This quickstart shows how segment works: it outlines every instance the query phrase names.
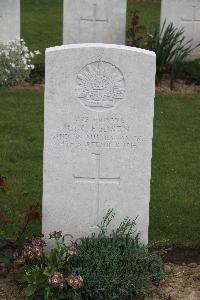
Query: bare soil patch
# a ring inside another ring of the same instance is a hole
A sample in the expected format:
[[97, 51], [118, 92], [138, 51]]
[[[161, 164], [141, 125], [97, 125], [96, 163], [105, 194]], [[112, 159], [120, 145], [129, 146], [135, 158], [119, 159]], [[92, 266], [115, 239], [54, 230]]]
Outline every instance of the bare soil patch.
[[165, 279], [160, 282], [159, 286], [151, 285], [148, 289], [148, 293], [144, 300], [176, 300], [180, 299], [185, 300], [200, 300], [200, 265], [195, 263], [191, 263], [187, 265], [184, 262], [181, 266], [170, 263], [165, 265], [168, 272], [168, 274]]
[[169, 81], [168, 79], [164, 79], [157, 87], [156, 85], [156, 91], [161, 93], [170, 94], [180, 94], [187, 95], [196, 93], [200, 93], [200, 85], [191, 84], [187, 84], [182, 80], [177, 80], [177, 81], [173, 90], [170, 89]]
[[0, 300], [25, 300], [26, 298], [23, 293], [23, 290], [15, 283], [12, 275], [10, 274], [8, 277], [4, 278], [5, 277], [0, 277]]
[[18, 85], [13, 87], [13, 89], [26, 89], [39, 90], [43, 90], [45, 85], [42, 83], [33, 84], [28, 82], [24, 82], [26, 83], [20, 84]]

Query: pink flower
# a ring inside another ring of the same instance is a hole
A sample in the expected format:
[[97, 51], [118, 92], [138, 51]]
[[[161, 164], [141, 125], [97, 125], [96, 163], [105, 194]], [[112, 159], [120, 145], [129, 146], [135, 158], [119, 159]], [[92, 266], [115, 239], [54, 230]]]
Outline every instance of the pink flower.
[[68, 276], [66, 280], [67, 280], [68, 285], [72, 287], [74, 289], [78, 289], [82, 287], [83, 283], [83, 278], [81, 276], [74, 274], [72, 274]]
[[54, 272], [48, 279], [48, 283], [53, 286], [56, 287], [58, 287], [61, 291], [64, 287], [64, 284], [65, 282], [63, 274], [59, 272]]
[[73, 255], [77, 255], [77, 250], [75, 246], [76, 245], [72, 245], [68, 247], [68, 254]]

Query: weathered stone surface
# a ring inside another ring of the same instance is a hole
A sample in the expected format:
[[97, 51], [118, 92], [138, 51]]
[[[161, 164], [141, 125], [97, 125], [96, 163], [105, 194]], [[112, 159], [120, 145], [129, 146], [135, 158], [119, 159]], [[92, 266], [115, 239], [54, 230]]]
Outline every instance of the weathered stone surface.
[[0, 0], [0, 42], [6, 42], [10, 40], [13, 40], [17, 38], [20, 38], [20, 0]]
[[137, 229], [141, 234], [141, 239], [143, 243], [148, 243], [149, 205], [153, 126], [155, 78], [155, 53], [135, 48], [122, 46], [99, 44], [84, 44], [57, 47], [47, 49], [46, 58], [45, 117], [44, 148], [43, 224], [43, 231], [46, 236], [53, 230], [62, 230], [64, 234], [71, 233], [75, 238], [89, 234], [97, 229], [96, 225], [100, 223], [109, 209], [114, 208], [116, 215], [111, 229], [119, 225], [123, 218], [128, 216], [133, 219], [137, 217]]
[[[161, 9], [161, 28], [166, 18], [166, 24], [168, 24], [172, 21], [176, 28], [183, 28], [186, 38], [187, 41], [192, 40], [192, 44], [194, 48], [195, 47], [199, 44], [200, 44], [200, 0], [162, 0]], [[196, 49], [191, 53], [191, 58], [196, 58], [197, 56], [197, 49]]]
[[120, 44], [125, 44], [126, 20], [126, 12], [127, 0], [93, 0], [95, 1], [87, 0], [64, 0], [63, 32], [63, 44], [86, 43], [97, 43]]

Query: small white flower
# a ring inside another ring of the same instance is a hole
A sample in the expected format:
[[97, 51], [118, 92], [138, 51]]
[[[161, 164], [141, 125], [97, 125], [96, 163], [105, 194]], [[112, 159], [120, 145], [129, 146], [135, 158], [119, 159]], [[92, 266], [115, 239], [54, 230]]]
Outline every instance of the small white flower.
[[40, 55], [42, 53], [38, 50], [37, 50], [33, 52], [37, 55]]
[[10, 63], [11, 67], [14, 68], [15, 68], [15, 64], [14, 63]]
[[35, 56], [33, 52], [30, 52], [30, 57], [33, 58], [35, 57], [33, 56]]
[[36, 50], [37, 51], [30, 51], [26, 45], [25, 41], [22, 39], [16, 39], [16, 40], [3, 43], [0, 43], [0, 59], [3, 64], [1, 64], [5, 67], [1, 68], [0, 69], [0, 85], [11, 85], [16, 84], [25, 80], [28, 75], [29, 75], [31, 70], [34, 69], [34, 65], [32, 64], [32, 60], [35, 56], [36, 55], [40, 54], [40, 51]]

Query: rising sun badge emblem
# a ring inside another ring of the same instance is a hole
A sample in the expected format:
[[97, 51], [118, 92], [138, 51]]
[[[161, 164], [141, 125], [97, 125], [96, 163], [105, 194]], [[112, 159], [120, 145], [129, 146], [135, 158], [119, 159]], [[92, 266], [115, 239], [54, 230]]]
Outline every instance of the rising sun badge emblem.
[[89, 108], [99, 111], [111, 108], [113, 107], [124, 98], [125, 92], [125, 82], [124, 77], [122, 73], [119, 68], [112, 64], [107, 62], [102, 61], [98, 62], [93, 62], [89, 64], [82, 68], [77, 76], [77, 95], [82, 104]]

